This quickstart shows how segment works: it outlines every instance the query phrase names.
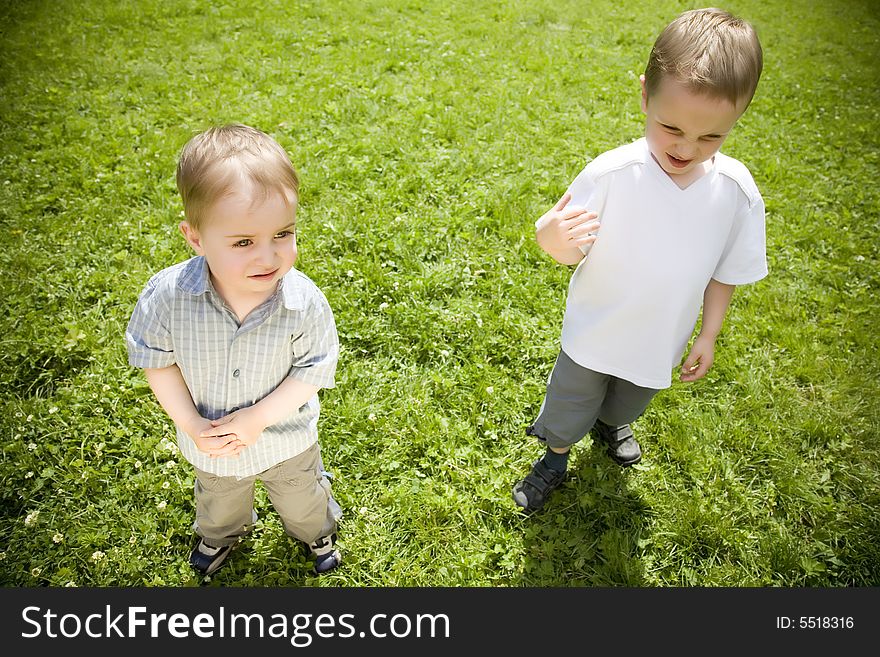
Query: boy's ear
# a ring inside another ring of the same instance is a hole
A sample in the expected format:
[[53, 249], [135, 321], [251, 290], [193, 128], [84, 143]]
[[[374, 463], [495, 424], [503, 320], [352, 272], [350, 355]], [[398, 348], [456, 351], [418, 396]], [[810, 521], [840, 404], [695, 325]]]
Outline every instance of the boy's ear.
[[647, 113], [647, 100], [648, 100], [646, 87], [646, 83], [644, 74], [639, 76], [641, 91], [641, 108], [643, 113]]
[[194, 228], [186, 221], [180, 221], [179, 228], [186, 240], [198, 255], [204, 255], [201, 243], [201, 239], [198, 231]]

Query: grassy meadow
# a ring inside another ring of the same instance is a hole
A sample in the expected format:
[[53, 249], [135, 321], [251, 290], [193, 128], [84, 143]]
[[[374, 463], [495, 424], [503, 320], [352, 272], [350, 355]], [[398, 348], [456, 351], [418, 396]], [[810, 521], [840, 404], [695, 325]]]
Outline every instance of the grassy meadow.
[[736, 293], [708, 377], [664, 391], [634, 427], [646, 454], [639, 465], [623, 471], [587, 437], [573, 452], [569, 478], [540, 514], [527, 519], [517, 512], [509, 491], [543, 449], [523, 432], [538, 411], [558, 344], [570, 268], [553, 263], [534, 243], [534, 223], [593, 156], [642, 135], [638, 80], [658, 31], [691, 3], [541, 0], [507, 2], [386, 0], [142, 1], [0, 1], [0, 527], [0, 584], [7, 586], [195, 586], [201, 583], [186, 563], [193, 541], [193, 473], [176, 449], [172, 424], [155, 401], [141, 372], [128, 366], [123, 333], [138, 294], [152, 273], [191, 255], [176, 227], [182, 210], [173, 179], [177, 153], [189, 137], [213, 124], [240, 121], [268, 131], [288, 150], [302, 180], [298, 267], [317, 283], [333, 306], [342, 348], [335, 389], [322, 391], [321, 444], [344, 515], [340, 531], [344, 567], [317, 579], [304, 552], [285, 537], [262, 489], [258, 489], [259, 524], [208, 586], [631, 586], [880, 586], [880, 359], [878, 355], [878, 74], [880, 12], [871, 1], [735, 0], [723, 6], [755, 23], [765, 50], [765, 70], [755, 100], [722, 150], [748, 165], [766, 199], [769, 277]]

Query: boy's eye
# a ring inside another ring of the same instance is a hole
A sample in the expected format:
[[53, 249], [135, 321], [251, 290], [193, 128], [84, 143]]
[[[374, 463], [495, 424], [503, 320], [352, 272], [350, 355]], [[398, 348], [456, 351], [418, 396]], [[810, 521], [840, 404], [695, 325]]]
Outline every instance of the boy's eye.
[[241, 248], [249, 246], [251, 244], [251, 240], [249, 239], [243, 239], [234, 243], [233, 246], [235, 248]]
[[679, 134], [680, 130], [672, 126], [661, 124], [661, 127], [665, 129], [667, 131], [672, 133]]
[[294, 235], [293, 231], [289, 231], [285, 230], [280, 232], [275, 235], [276, 238], [281, 239]]

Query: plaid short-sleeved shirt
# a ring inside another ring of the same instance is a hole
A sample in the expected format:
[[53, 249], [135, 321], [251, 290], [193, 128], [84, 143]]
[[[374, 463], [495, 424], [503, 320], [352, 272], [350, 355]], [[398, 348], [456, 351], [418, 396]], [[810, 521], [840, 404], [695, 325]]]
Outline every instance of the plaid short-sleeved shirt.
[[[273, 391], [288, 376], [319, 387], [333, 387], [338, 353], [338, 339], [333, 315], [325, 296], [307, 276], [293, 268], [283, 277], [276, 292], [247, 316], [241, 324], [211, 285], [206, 259], [199, 256], [165, 269], [152, 277], [140, 295], [125, 333], [130, 365], [141, 368], [162, 368], [175, 364], [179, 367], [198, 411], [206, 419], [215, 419], [254, 404]], [[320, 407], [317, 394], [299, 409], [292, 409], [289, 417], [267, 428], [256, 443], [241, 452], [239, 458], [212, 458], [197, 449], [191, 438], [178, 427], [177, 438], [182, 455], [197, 468], [221, 476], [247, 477], [265, 470], [308, 449], [317, 439], [317, 426]]]

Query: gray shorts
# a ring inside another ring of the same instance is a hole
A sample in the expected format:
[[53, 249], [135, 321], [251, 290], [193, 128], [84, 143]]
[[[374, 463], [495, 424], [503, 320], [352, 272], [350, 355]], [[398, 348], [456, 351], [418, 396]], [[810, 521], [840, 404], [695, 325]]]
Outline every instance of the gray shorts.
[[563, 448], [575, 444], [590, 432], [597, 419], [611, 426], [620, 426], [633, 422], [642, 414], [659, 390], [642, 387], [614, 376], [597, 372], [583, 367], [576, 363], [561, 350], [548, 381], [545, 398], [535, 422], [527, 430], [527, 434], [535, 436], [552, 447]]

